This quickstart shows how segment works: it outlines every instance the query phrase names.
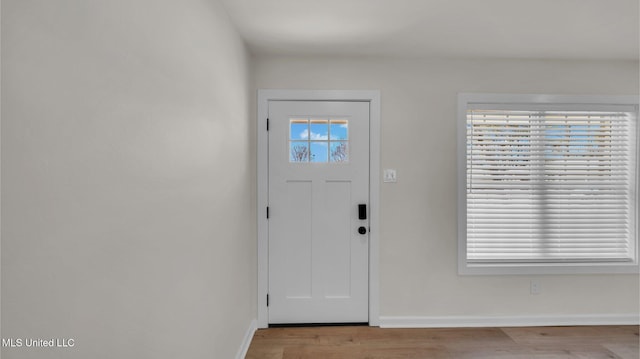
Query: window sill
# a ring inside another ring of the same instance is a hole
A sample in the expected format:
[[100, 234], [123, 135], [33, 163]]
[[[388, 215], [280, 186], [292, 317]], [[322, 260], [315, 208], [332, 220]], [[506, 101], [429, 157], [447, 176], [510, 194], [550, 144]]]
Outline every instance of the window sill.
[[583, 263], [565, 263], [561, 264], [553, 263], [542, 263], [538, 264], [526, 263], [520, 264], [514, 263], [499, 264], [495, 263], [477, 264], [479, 263], [469, 264], [462, 262], [457, 271], [459, 275], [561, 275], [584, 274], [640, 274], [640, 268], [637, 262], [633, 263], [591, 263], [587, 264]]

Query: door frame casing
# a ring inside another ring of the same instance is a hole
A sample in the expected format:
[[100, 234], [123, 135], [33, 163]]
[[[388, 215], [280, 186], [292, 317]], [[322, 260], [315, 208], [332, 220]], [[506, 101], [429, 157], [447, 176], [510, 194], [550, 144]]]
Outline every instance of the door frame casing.
[[268, 134], [266, 129], [269, 110], [269, 101], [347, 101], [369, 102], [370, 109], [369, 114], [370, 125], [369, 136], [369, 193], [370, 217], [369, 228], [369, 326], [379, 326], [379, 237], [380, 169], [380, 92], [376, 90], [298, 90], [276, 89], [258, 89], [257, 122], [257, 267], [257, 319], [259, 328], [268, 328], [268, 309], [267, 305], [268, 283], [268, 220], [266, 216], [266, 209], [268, 205]]

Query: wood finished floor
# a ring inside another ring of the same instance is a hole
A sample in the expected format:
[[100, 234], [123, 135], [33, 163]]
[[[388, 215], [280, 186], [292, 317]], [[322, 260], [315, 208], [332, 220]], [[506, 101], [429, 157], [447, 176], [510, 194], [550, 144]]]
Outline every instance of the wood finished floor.
[[534, 359], [597, 359], [604, 358], [627, 359], [639, 359], [639, 326], [599, 326], [499, 328], [431, 329], [385, 329], [362, 326], [352, 327], [321, 327], [277, 328], [261, 329], [256, 332], [245, 359], [297, 359], [310, 358], [333, 359], [406, 359], [439, 358]]

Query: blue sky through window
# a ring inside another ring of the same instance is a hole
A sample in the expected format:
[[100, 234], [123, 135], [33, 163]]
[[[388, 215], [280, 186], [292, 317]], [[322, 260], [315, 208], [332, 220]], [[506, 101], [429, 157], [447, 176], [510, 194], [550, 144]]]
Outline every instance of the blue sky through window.
[[327, 162], [328, 160], [328, 143], [326, 142], [320, 142], [312, 141], [311, 144], [311, 162]]
[[348, 120], [344, 119], [313, 119], [300, 118], [290, 120], [289, 146], [290, 156], [289, 154], [290, 162], [346, 162], [348, 159]]
[[331, 137], [332, 140], [347, 140], [348, 138], [348, 124], [346, 120], [332, 120], [330, 125]]

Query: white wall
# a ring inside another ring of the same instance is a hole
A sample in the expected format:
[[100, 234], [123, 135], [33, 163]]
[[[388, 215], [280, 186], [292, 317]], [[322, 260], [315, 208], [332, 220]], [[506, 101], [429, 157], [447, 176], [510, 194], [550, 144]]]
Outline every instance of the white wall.
[[234, 358], [255, 313], [255, 228], [250, 138], [248, 57], [243, 43], [216, 1], [196, 0], [56, 0], [2, 0], [2, 338], [73, 338], [76, 346], [71, 349], [2, 348], [3, 358]]
[[474, 277], [457, 275], [456, 250], [456, 94], [461, 92], [547, 93], [558, 94], [638, 94], [638, 62], [538, 61], [511, 60], [389, 59], [315, 57], [284, 57], [261, 55], [253, 58], [254, 88], [347, 89], [381, 89], [382, 168], [395, 168], [398, 172], [398, 184], [383, 183], [381, 191], [380, 285], [381, 289], [380, 312], [383, 317], [432, 317], [541, 316], [638, 316], [639, 290], [638, 275], [607, 275], [539, 276], [543, 293], [534, 296], [529, 293], [531, 277], [523, 276]]

